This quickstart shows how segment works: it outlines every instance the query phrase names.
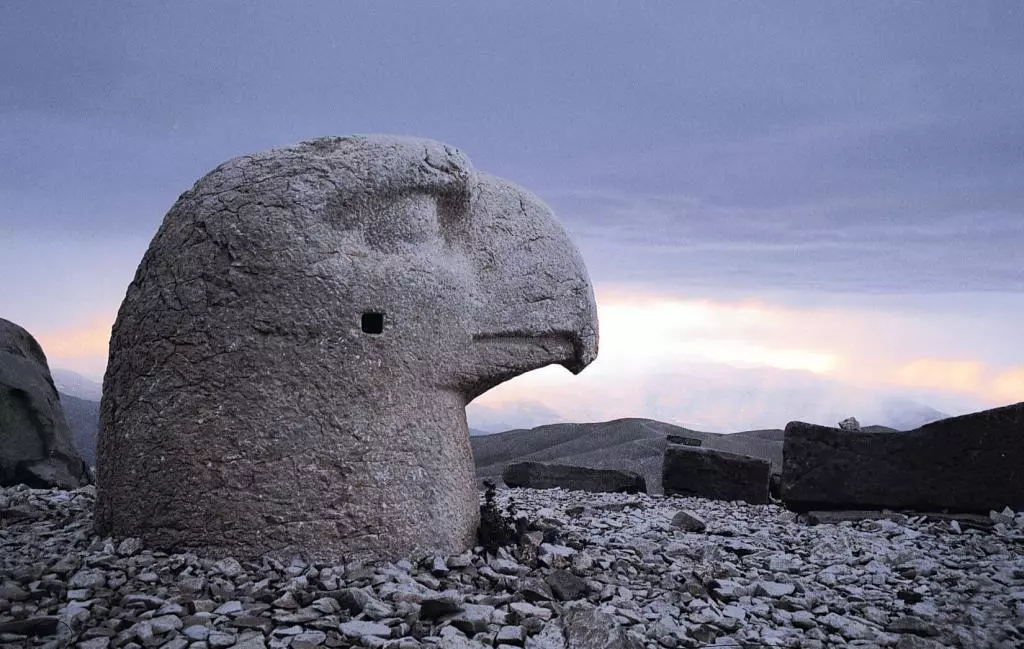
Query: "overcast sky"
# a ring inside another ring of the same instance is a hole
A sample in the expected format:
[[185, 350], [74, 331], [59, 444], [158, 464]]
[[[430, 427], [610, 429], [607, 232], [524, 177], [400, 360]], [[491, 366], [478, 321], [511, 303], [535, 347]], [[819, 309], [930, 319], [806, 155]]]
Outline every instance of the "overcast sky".
[[227, 158], [316, 136], [385, 131], [429, 137], [460, 147], [482, 170], [519, 182], [551, 205], [580, 246], [598, 291], [602, 332], [602, 356], [578, 378], [556, 368], [527, 375], [494, 390], [470, 407], [471, 423], [488, 428], [624, 416], [648, 416], [713, 430], [782, 425], [796, 417], [834, 424], [837, 416], [884, 419], [911, 400], [952, 414], [1024, 400], [1024, 8], [1021, 2], [576, 2], [75, 2], [0, 2], [0, 314], [37, 334], [54, 365], [101, 376], [109, 327], [137, 264], [167, 209], [194, 181]]

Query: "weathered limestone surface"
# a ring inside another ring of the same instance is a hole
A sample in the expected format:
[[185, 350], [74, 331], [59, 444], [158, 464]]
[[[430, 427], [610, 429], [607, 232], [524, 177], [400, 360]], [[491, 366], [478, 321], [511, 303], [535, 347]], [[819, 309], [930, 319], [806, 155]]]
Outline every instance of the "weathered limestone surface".
[[596, 308], [582, 258], [550, 211], [537, 197], [503, 180], [475, 171], [463, 153], [434, 141], [386, 136], [325, 137], [228, 161], [204, 177], [171, 208], [142, 261], [115, 321], [104, 388], [98, 456], [97, 528], [105, 533], [140, 537], [155, 547], [194, 546], [235, 555], [388, 556], [414, 551], [459, 552], [471, 544], [479, 514], [464, 406], [487, 389], [529, 370], [557, 362], [578, 373], [597, 352]]
[[647, 493], [646, 483], [643, 477], [636, 472], [613, 469], [599, 469], [577, 466], [531, 462], [521, 462], [507, 465], [503, 471], [502, 480], [510, 487], [520, 487], [538, 489], [558, 488], [596, 492]]
[[771, 465], [768, 461], [742, 455], [702, 448], [679, 445], [670, 445], [665, 452], [662, 476], [662, 483], [665, 495], [697, 496], [717, 500], [738, 500], [754, 504], [765, 504], [769, 502], [769, 486]]
[[24, 328], [0, 318], [0, 486], [23, 484], [36, 488], [54, 487], [71, 489], [90, 484], [91, 478], [89, 470], [73, 443], [50, 372], [44, 352], [35, 339]]
[[785, 433], [782, 497], [787, 506], [799, 511], [814, 509], [859, 509], [878, 508], [987, 513], [1008, 506], [1016, 509], [1024, 506], [1024, 402], [934, 422], [911, 431], [883, 433], [855, 432], [797, 422], [788, 423]]

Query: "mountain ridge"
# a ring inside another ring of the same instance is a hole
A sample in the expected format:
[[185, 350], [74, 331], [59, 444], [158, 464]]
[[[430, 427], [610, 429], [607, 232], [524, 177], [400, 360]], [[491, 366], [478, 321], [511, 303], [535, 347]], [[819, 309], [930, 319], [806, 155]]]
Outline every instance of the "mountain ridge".
[[660, 421], [640, 418], [623, 418], [606, 422], [559, 424], [550, 424], [529, 429], [521, 429], [470, 438], [479, 479], [499, 479], [505, 465], [514, 462], [528, 461], [549, 462], [591, 467], [631, 470], [644, 476], [650, 493], [660, 493], [661, 467], [669, 435], [699, 439], [702, 447], [760, 458], [770, 462], [773, 472], [782, 472], [782, 429], [765, 429], [726, 434], [693, 430]]
[[102, 396], [102, 383], [80, 373], [63, 368], [52, 368], [51, 373], [56, 387], [59, 392], [83, 400], [99, 402]]
[[91, 467], [96, 466], [96, 450], [98, 434], [100, 405], [99, 401], [93, 401], [76, 397], [63, 392], [58, 392], [62, 410], [76, 446], [86, 463]]

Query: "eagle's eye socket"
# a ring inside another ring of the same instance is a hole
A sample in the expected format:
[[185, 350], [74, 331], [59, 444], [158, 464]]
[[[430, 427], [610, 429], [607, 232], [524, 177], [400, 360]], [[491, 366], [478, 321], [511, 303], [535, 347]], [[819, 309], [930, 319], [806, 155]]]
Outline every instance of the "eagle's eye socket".
[[361, 328], [364, 333], [371, 334], [382, 334], [384, 327], [384, 314], [380, 312], [364, 312], [361, 317]]

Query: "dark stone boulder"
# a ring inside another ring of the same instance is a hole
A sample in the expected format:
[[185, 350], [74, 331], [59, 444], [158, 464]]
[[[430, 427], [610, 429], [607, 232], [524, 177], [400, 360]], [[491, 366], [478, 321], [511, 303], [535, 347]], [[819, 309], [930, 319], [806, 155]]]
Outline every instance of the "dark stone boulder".
[[34, 338], [21, 327], [0, 318], [0, 487], [23, 483], [34, 488], [52, 488], [72, 489], [91, 483], [90, 471], [76, 449], [63, 414], [59, 397], [53, 382], [44, 352]]
[[556, 598], [561, 601], [571, 601], [579, 599], [585, 596], [588, 589], [587, 582], [583, 579], [566, 570], [555, 570], [546, 577], [545, 581], [550, 587]]
[[577, 490], [597, 492], [647, 493], [645, 478], [634, 472], [614, 469], [598, 469], [576, 466], [530, 462], [522, 462], [506, 465], [502, 475], [503, 482], [510, 487], [518, 487], [543, 489], [560, 487], [569, 490]]
[[905, 509], [924, 511], [987, 512], [1008, 506], [1016, 510], [1024, 507], [1024, 403], [1012, 405], [930, 423], [911, 431], [886, 433], [859, 433], [793, 421], [786, 426], [781, 491], [786, 506], [796, 511], [817, 509]]
[[665, 495], [694, 496], [718, 500], [739, 500], [754, 504], [765, 504], [769, 502], [769, 481], [771, 464], [767, 461], [747, 456], [701, 448], [681, 446], [668, 446], [665, 454], [662, 476], [662, 483]]

